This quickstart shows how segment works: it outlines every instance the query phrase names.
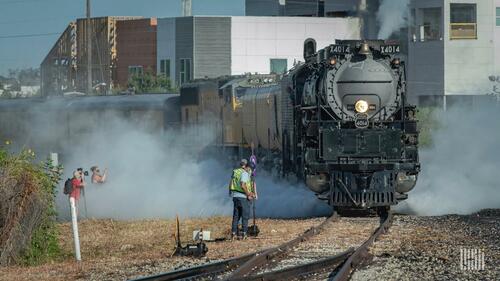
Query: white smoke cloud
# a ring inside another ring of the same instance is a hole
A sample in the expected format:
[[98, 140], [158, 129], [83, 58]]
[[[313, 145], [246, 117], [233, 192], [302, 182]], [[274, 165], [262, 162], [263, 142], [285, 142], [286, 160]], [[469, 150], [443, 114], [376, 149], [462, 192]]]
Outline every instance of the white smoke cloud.
[[[232, 214], [232, 200], [228, 195], [228, 184], [234, 163], [223, 163], [209, 158], [199, 158], [199, 150], [188, 145], [193, 139], [192, 134], [169, 131], [163, 134], [146, 132], [135, 125], [108, 116], [105, 127], [94, 129], [79, 140], [80, 144], [75, 146], [64, 162], [67, 176], [78, 167], [83, 167], [88, 171], [90, 166], [99, 165], [102, 171], [106, 166], [109, 170], [108, 182], [102, 185], [89, 185], [86, 189], [86, 198], [80, 201], [80, 215], [85, 217], [124, 219], [171, 218], [177, 214], [183, 217], [201, 217]], [[302, 185], [292, 185], [283, 181], [277, 181], [265, 173], [260, 172], [257, 177], [259, 196], [257, 207], [257, 215], [261, 217], [304, 217], [328, 213], [328, 207], [317, 199], [314, 194]], [[58, 196], [58, 210], [61, 218], [67, 218], [69, 214], [67, 197], [61, 193]], [[208, 144], [214, 139], [213, 130], [198, 128], [193, 130], [204, 135], [203, 143]], [[85, 201], [89, 214], [85, 214]]]
[[409, 193], [409, 199], [397, 209], [401, 211], [422, 215], [465, 214], [469, 214], [485, 208], [500, 208], [500, 151], [499, 147], [500, 133], [500, 113], [497, 108], [489, 109], [477, 109], [473, 112], [468, 108], [457, 108], [438, 115], [442, 128], [432, 133], [433, 148], [420, 150], [422, 168], [417, 185], [413, 191]]
[[378, 35], [378, 39], [387, 39], [395, 32], [407, 25], [408, 19], [408, 10], [409, 0], [383, 0], [381, 4], [377, 13], [377, 20], [380, 25], [380, 27]]

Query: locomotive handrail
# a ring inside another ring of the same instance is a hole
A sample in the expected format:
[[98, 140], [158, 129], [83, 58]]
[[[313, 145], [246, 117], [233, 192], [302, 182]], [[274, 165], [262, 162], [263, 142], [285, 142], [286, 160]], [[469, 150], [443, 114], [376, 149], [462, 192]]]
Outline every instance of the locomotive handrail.
[[[381, 111], [386, 109], [386, 105], [385, 105], [382, 107], [373, 114], [369, 119], [370, 120], [372, 120], [377, 114], [381, 114]], [[382, 116], [379, 116], [379, 119], [381, 119], [380, 117]]]
[[320, 105], [320, 108], [324, 110], [332, 119], [335, 119], [335, 117], [329, 112], [328, 111], [325, 107], [324, 105]]
[[[403, 84], [402, 86], [403, 92], [401, 95], [402, 102], [401, 117], [403, 123], [402, 125], [402, 129], [403, 133], [406, 133], [406, 101], [407, 85], [406, 80], [407, 82], [406, 70], [406, 66], [404, 62], [402, 63], [403, 71], [403, 75], [400, 76], [400, 81], [404, 78], [404, 81], [400, 82]], [[407, 151], [406, 150], [406, 146], [403, 146], [403, 155], [407, 156], [406, 155]]]

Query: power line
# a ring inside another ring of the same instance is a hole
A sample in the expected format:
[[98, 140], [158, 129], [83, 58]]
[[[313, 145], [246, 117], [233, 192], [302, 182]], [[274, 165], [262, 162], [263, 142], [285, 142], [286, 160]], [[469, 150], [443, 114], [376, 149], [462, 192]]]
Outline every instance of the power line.
[[19, 20], [5, 21], [0, 21], [0, 25], [16, 24], [23, 23], [43, 22], [53, 21], [58, 20], [62, 20], [59, 18], [41, 18], [39, 19], [27, 19], [29, 20], [23, 19]]
[[1, 0], [0, 5], [7, 4], [19, 4], [24, 3], [37, 2], [42, 3], [47, 0], [21, 0], [17, 1], [13, 0], [9, 0], [7, 1], [2, 1]]
[[0, 36], [0, 39], [20, 38], [37, 37], [51, 36], [55, 35], [59, 35], [62, 33], [58, 32], [53, 32], [55, 33], [46, 33], [32, 34], [28, 34], [10, 35]]

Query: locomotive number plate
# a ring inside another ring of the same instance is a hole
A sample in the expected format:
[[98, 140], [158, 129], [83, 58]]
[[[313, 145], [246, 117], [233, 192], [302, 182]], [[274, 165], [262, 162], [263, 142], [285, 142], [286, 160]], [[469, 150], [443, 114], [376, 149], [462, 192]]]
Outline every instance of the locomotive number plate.
[[331, 48], [331, 52], [334, 54], [346, 54], [351, 53], [351, 49], [349, 45], [333, 45]]
[[355, 115], [355, 126], [358, 128], [367, 128], [369, 125], [368, 115], [363, 113], [359, 113]]
[[384, 54], [393, 54], [400, 53], [400, 46], [398, 45], [381, 45], [380, 48], [381, 53]]

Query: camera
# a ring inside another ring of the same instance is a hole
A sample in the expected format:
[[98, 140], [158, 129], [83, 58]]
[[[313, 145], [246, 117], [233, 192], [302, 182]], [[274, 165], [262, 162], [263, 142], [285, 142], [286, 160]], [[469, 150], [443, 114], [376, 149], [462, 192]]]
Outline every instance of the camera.
[[83, 168], [78, 168], [77, 171], [80, 171], [78, 172], [83, 173], [84, 176], [88, 176], [89, 174], [89, 172], [87, 171], [83, 171]]

